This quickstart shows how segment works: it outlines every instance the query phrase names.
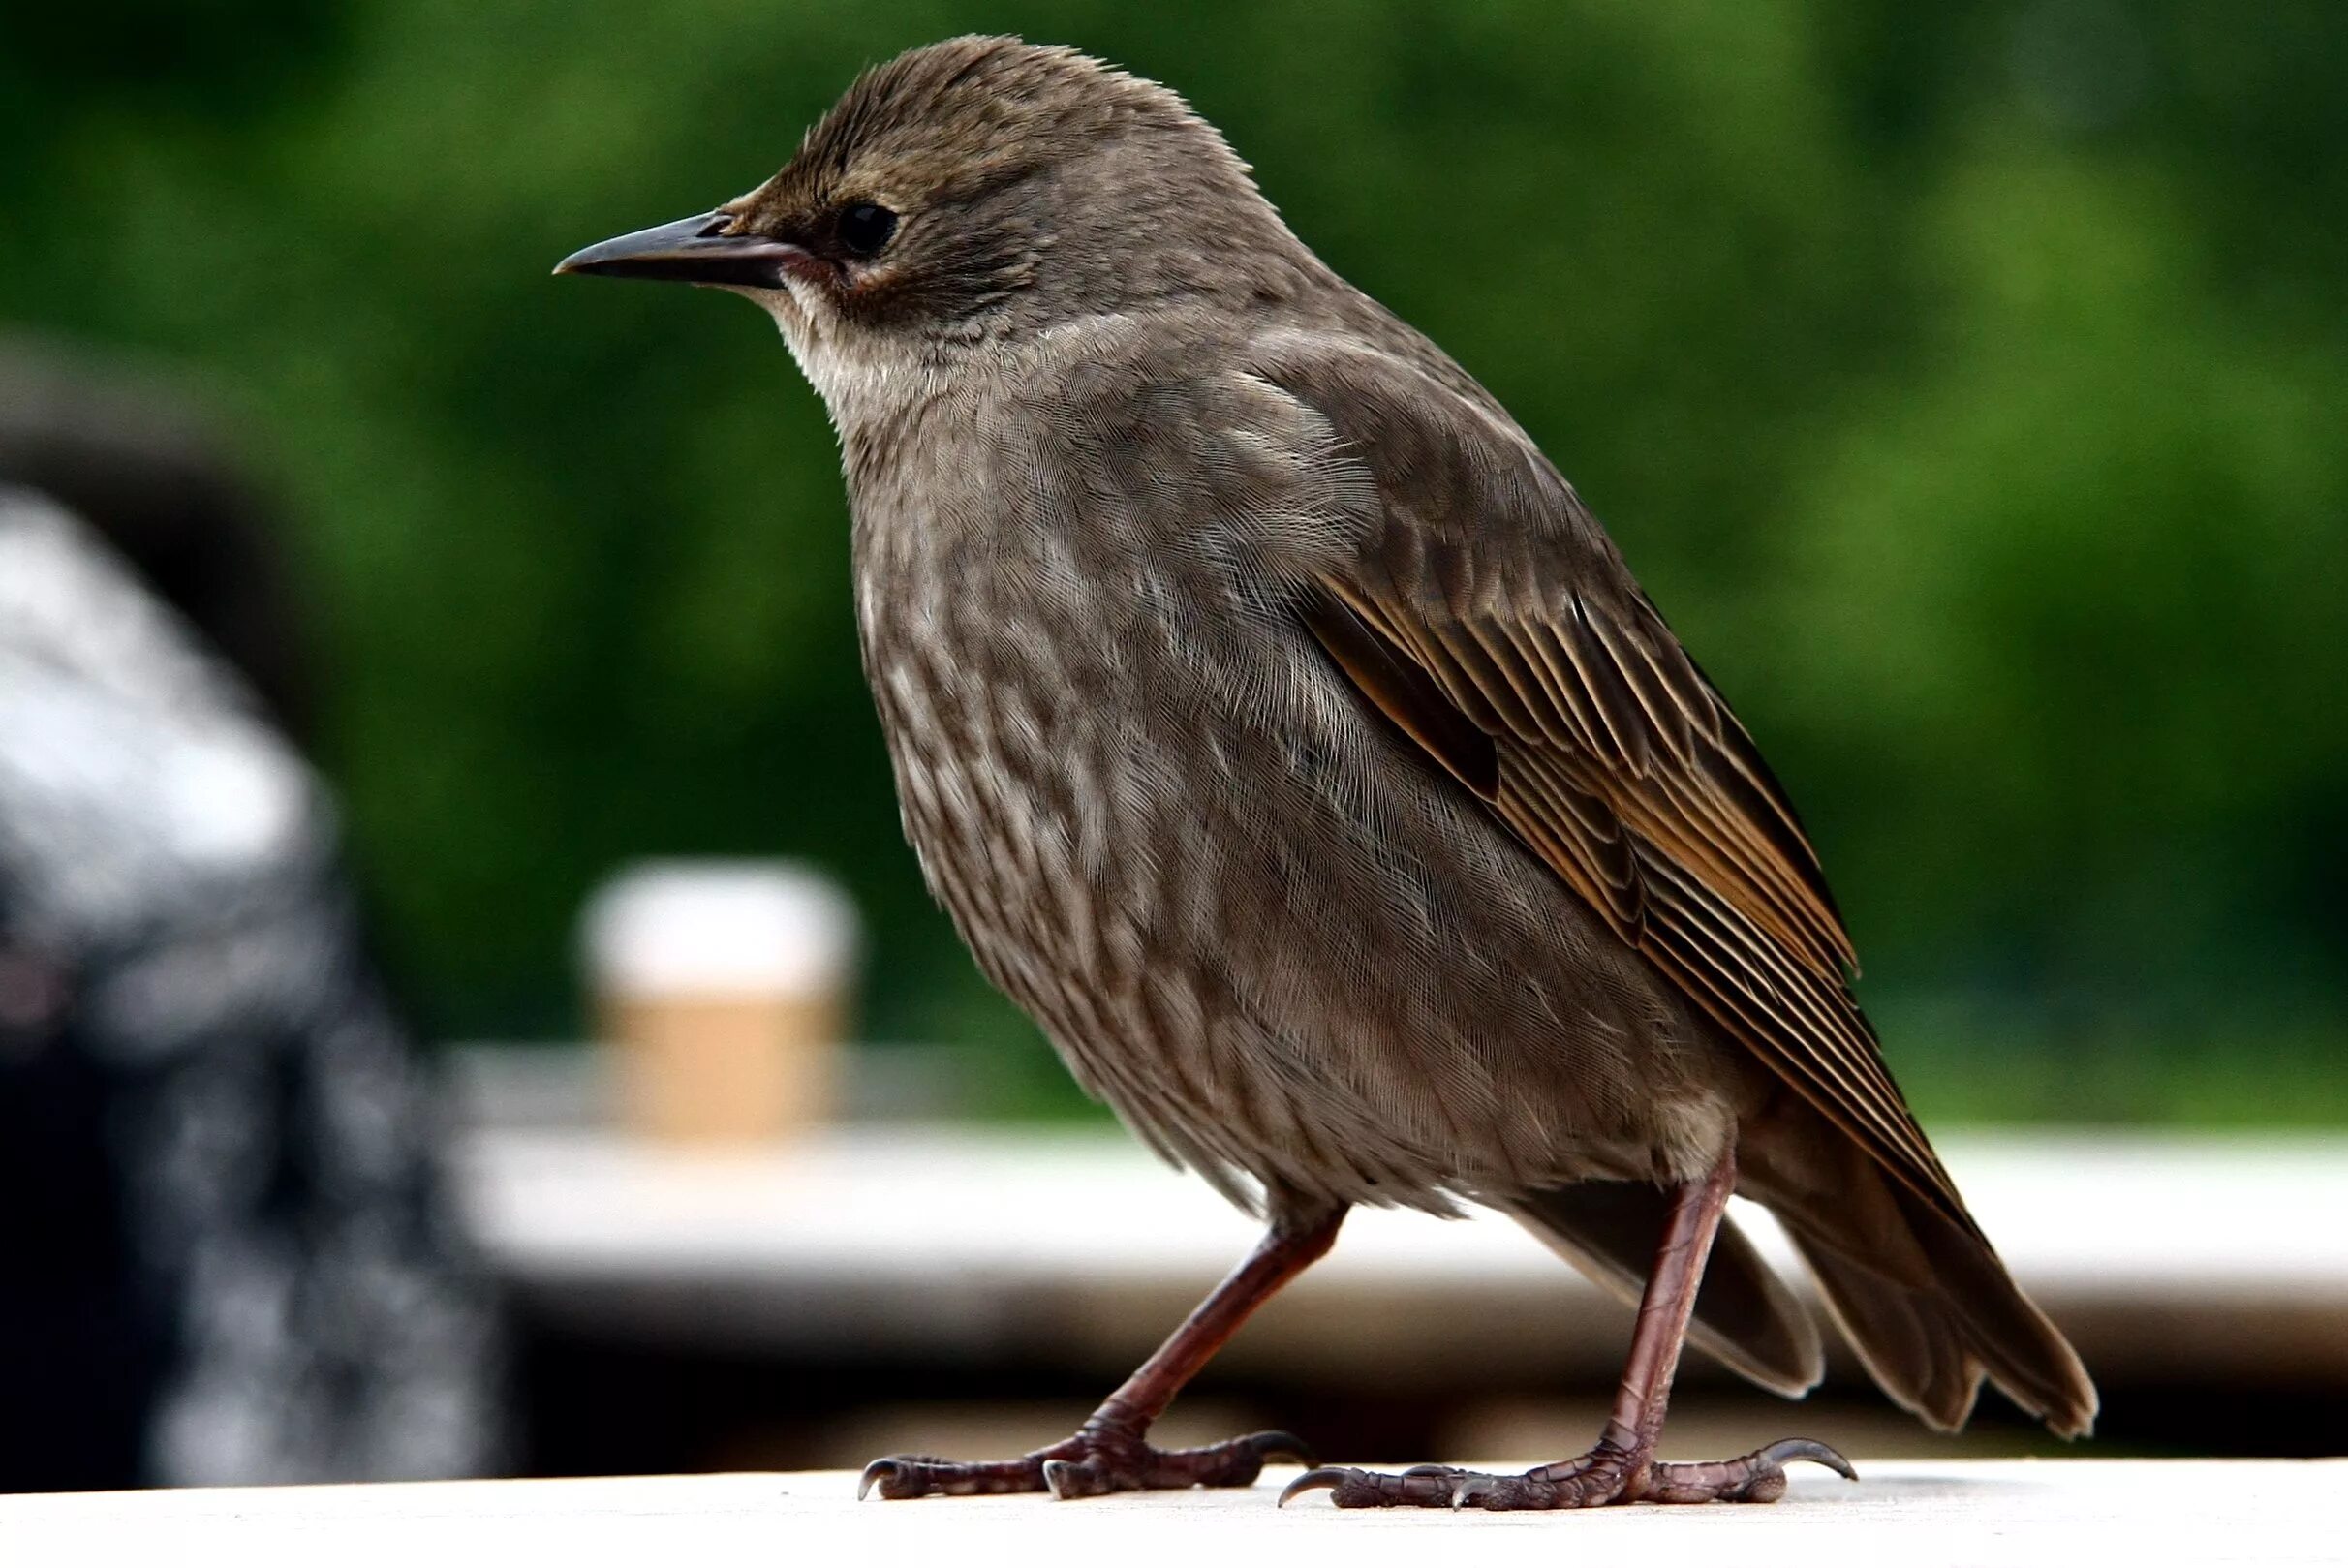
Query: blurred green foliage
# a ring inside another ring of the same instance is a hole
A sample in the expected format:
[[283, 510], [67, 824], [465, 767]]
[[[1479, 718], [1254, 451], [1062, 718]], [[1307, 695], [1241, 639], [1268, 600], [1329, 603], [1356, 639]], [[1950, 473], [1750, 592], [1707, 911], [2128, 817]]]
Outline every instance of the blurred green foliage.
[[617, 860], [645, 852], [786, 851], [831, 864], [857, 889], [878, 934], [867, 1013], [873, 1034], [1001, 1040], [1006, 1099], [1059, 1091], [1034, 1035], [985, 990], [918, 888], [855, 662], [840, 484], [822, 414], [762, 319], [730, 299], [549, 279], [550, 262], [583, 241], [703, 208], [760, 180], [861, 65], [958, 30], [1008, 30], [1079, 45], [1178, 86], [1227, 132], [1306, 239], [1488, 381], [1577, 481], [1802, 800], [1871, 969], [1865, 992], [1927, 1110], [2083, 1117], [2348, 1119], [2348, 7], [2062, 0], [1929, 8], [1890, 0], [1341, 6], [575, 0], [570, 4], [211, 2], [10, 8], [0, 38], [0, 317], [167, 360], [234, 414], [295, 517], [331, 703], [327, 756], [392, 947], [438, 1030], [542, 1033], [573, 1025], [570, 932], [582, 893]]

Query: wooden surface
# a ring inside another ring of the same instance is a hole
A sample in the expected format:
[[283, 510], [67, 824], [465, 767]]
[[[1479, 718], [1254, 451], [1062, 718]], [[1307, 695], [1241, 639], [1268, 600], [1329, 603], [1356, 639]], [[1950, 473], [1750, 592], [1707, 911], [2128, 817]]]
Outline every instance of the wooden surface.
[[1441, 1563], [1704, 1564], [1709, 1568], [1986, 1565], [2296, 1564], [2348, 1562], [2348, 1461], [2053, 1461], [1875, 1465], [1855, 1485], [1805, 1470], [1784, 1501], [1769, 1507], [1618, 1508], [1576, 1514], [1341, 1513], [1314, 1499], [1274, 1509], [1282, 1470], [1250, 1491], [1116, 1496], [1064, 1504], [1042, 1497], [856, 1502], [851, 1474], [752, 1475], [0, 1497], [0, 1560], [15, 1568], [52, 1564], [235, 1564], [239, 1568], [355, 1568], [359, 1565], [689, 1564], [695, 1568], [849, 1563], [1175, 1565], [1203, 1568], [1269, 1561], [1423, 1568]]
[[[849, 1127], [789, 1147], [722, 1153], [670, 1150], [601, 1131], [482, 1128], [471, 1134], [461, 1167], [472, 1221], [504, 1274], [541, 1311], [607, 1334], [808, 1356], [853, 1354], [1056, 1364], [1112, 1379], [1127, 1371], [1254, 1240], [1254, 1226], [1194, 1179], [1168, 1171], [1118, 1133]], [[2064, 1328], [2108, 1388], [2135, 1380], [2219, 1387], [2238, 1377], [2348, 1389], [2348, 1225], [2309, 1219], [2348, 1214], [2348, 1139], [2014, 1135], [1943, 1139], [1946, 1161], [2019, 1278]], [[1463, 1224], [1386, 1210], [1353, 1215], [1332, 1255], [1277, 1301], [1225, 1353], [1223, 1366], [1350, 1384], [1372, 1368], [1390, 1384], [1440, 1383], [1463, 1374], [1454, 1325], [1472, 1313], [1477, 1354], [1502, 1360], [1525, 1378], [1613, 1380], [1628, 1318], [1515, 1225], [1488, 1215]], [[1740, 1209], [1767, 1252], [1787, 1252], [1765, 1215]]]

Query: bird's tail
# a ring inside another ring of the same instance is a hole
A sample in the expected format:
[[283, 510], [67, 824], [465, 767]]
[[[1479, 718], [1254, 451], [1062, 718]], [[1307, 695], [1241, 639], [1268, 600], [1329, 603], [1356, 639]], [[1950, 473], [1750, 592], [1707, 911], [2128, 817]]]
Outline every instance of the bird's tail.
[[1988, 1243], [1915, 1195], [1824, 1119], [1805, 1116], [1749, 1132], [1741, 1151], [1740, 1191], [1771, 1209], [1811, 1267], [1829, 1309], [1873, 1378], [1891, 1399], [1935, 1429], [1952, 1431], [1965, 1423], [1984, 1377], [2060, 1436], [2078, 1437], [2090, 1431], [2099, 1399], [2076, 1352], [2043, 1313], [2024, 1295]]

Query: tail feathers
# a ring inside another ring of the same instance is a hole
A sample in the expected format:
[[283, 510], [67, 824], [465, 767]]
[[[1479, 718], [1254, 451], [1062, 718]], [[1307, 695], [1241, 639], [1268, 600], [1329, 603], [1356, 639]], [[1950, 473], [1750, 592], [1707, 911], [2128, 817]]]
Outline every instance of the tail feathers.
[[[1689, 1332], [1689, 1341], [1751, 1381], [1789, 1398], [1800, 1398], [1822, 1379], [1824, 1356], [1811, 1314], [1775, 1274], [1732, 1220], [1724, 1220], [1703, 1276]], [[1583, 1183], [1534, 1193], [1510, 1207], [1511, 1215], [1612, 1295], [1635, 1307], [1640, 1298], [1668, 1217], [1671, 1195], [1653, 1185], [1631, 1183]]]
[[1914, 1290], [1891, 1281], [1824, 1248], [1804, 1248], [1831, 1315], [1876, 1383], [1893, 1400], [1937, 1430], [1953, 1431], [1964, 1426], [1975, 1403], [1983, 1373], [1961, 1325], [1934, 1292]]
[[[1797, 1165], [1748, 1147], [1745, 1189], [1773, 1210], [1808, 1263], [1831, 1313], [1873, 1378], [1891, 1399], [1935, 1429], [1953, 1431], [1966, 1421], [1984, 1378], [2060, 1436], [2077, 1437], [2090, 1432], [2100, 1401], [2078, 1355], [2047, 1317], [2024, 1295], [1991, 1247], [1893, 1179], [1854, 1145], [1827, 1128]], [[1820, 1181], [1820, 1157], [1829, 1147], [1847, 1153], [1832, 1181]], [[1798, 1167], [1806, 1179], [1796, 1185], [1776, 1178]]]

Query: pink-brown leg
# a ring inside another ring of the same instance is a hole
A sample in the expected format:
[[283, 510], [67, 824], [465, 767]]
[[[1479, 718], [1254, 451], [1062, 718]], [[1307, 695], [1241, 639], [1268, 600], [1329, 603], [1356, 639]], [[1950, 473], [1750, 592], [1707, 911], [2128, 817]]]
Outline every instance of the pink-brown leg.
[[1704, 1179], [1679, 1189], [1639, 1310], [1630, 1350], [1610, 1420], [1591, 1451], [1514, 1477], [1428, 1465], [1392, 1473], [1335, 1467], [1311, 1470], [1282, 1491], [1282, 1504], [1306, 1491], [1328, 1489], [1337, 1507], [1475, 1507], [1491, 1510], [1580, 1508], [1619, 1502], [1775, 1502], [1785, 1491], [1784, 1463], [1806, 1459], [1856, 1479], [1847, 1460], [1824, 1445], [1800, 1438], [1782, 1441], [1731, 1460], [1701, 1463], [1663, 1462], [1653, 1460], [1672, 1382], [1705, 1264], [1736, 1179], [1733, 1153]]
[[998, 1461], [957, 1461], [925, 1455], [901, 1455], [874, 1460], [862, 1473], [858, 1497], [877, 1487], [883, 1499], [1048, 1491], [1063, 1500], [1123, 1491], [1251, 1486], [1269, 1457], [1278, 1456], [1313, 1462], [1302, 1440], [1282, 1430], [1255, 1433], [1201, 1448], [1162, 1451], [1147, 1444], [1146, 1431], [1184, 1387], [1264, 1302], [1331, 1248], [1345, 1210], [1332, 1207], [1301, 1220], [1279, 1218], [1248, 1258], [1217, 1287], [1153, 1355], [1090, 1416], [1073, 1436], [1018, 1458]]

